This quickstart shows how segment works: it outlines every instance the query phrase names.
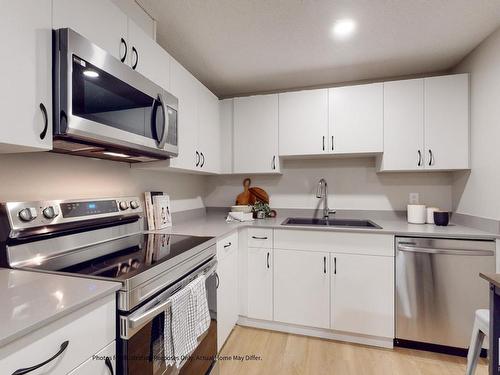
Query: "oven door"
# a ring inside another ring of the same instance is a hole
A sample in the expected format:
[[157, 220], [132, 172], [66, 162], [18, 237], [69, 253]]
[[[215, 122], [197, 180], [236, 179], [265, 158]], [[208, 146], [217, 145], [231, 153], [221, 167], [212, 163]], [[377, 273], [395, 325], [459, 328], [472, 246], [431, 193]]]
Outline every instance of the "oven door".
[[[187, 375], [201, 375], [208, 374], [211, 370], [217, 354], [217, 307], [216, 298], [217, 278], [216, 271], [217, 261], [212, 259], [169, 287], [164, 291], [128, 315], [119, 315], [119, 338], [117, 348], [117, 359], [118, 373], [125, 375], [172, 375], [176, 374]], [[180, 368], [165, 365], [164, 354], [164, 319], [169, 307], [168, 299], [200, 274], [205, 274], [208, 304], [211, 318], [211, 322], [208, 330], [198, 338], [198, 346], [191, 355], [189, 359], [185, 360]]]
[[145, 152], [164, 158], [177, 155], [177, 115], [178, 103], [176, 98], [113, 56], [70, 29], [56, 30], [55, 87], [55, 113], [59, 113], [55, 118], [54, 134], [56, 138], [69, 138], [89, 142], [93, 144]]

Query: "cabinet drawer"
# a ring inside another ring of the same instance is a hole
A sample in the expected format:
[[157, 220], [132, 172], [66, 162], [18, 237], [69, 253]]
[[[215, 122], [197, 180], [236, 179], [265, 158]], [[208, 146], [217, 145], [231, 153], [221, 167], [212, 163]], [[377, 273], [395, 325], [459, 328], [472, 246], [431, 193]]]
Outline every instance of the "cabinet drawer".
[[115, 295], [112, 294], [56, 321], [29, 334], [11, 343], [0, 349], [0, 374], [10, 374], [19, 369], [30, 367], [46, 361], [60, 351], [63, 343], [68, 342], [66, 349], [55, 359], [44, 366], [30, 373], [30, 375], [48, 374], [53, 375], [66, 374], [75, 368], [110, 343], [115, 340]]
[[225, 256], [238, 248], [238, 233], [236, 232], [230, 235], [229, 235], [218, 241], [217, 242], [217, 257], [219, 261], [223, 259], [224, 259]]
[[274, 237], [275, 249], [306, 250], [354, 254], [377, 255], [394, 256], [394, 236], [389, 234], [380, 234], [349, 232], [304, 231], [298, 230], [275, 230]]
[[114, 340], [113, 342], [97, 353], [91, 357], [86, 361], [69, 373], [68, 375], [110, 375], [116, 373], [116, 343]]
[[248, 228], [248, 247], [265, 248], [273, 248], [273, 230], [266, 228]]

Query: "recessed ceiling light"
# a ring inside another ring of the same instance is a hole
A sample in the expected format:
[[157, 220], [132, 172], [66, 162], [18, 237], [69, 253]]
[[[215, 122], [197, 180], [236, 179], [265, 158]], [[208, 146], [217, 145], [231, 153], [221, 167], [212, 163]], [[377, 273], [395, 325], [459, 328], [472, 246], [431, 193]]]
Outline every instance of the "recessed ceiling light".
[[350, 19], [343, 19], [335, 22], [334, 27], [333, 25], [332, 31], [334, 36], [339, 39], [343, 39], [353, 34], [356, 29], [356, 24], [354, 20]]
[[95, 78], [99, 77], [99, 73], [93, 70], [84, 70], [83, 73], [86, 76], [91, 78]]
[[122, 153], [108, 152], [103, 152], [103, 154], [110, 156], [123, 158], [127, 158], [131, 156]]

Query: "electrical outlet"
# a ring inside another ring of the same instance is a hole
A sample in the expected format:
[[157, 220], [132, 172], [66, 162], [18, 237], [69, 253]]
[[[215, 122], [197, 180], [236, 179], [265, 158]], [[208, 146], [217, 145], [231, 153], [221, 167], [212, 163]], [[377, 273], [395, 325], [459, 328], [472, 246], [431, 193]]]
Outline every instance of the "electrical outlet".
[[419, 204], [419, 193], [409, 193], [409, 204]]

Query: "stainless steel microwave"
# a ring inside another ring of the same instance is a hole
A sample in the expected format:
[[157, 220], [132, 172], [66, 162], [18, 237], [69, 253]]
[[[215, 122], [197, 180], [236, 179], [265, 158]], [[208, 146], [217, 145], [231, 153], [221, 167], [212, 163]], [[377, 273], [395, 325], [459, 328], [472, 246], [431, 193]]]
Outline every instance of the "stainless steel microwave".
[[129, 162], [153, 161], [178, 156], [178, 102], [177, 98], [121, 61], [71, 29], [54, 30], [53, 60], [54, 108], [54, 133], [53, 151], [57, 152]]

